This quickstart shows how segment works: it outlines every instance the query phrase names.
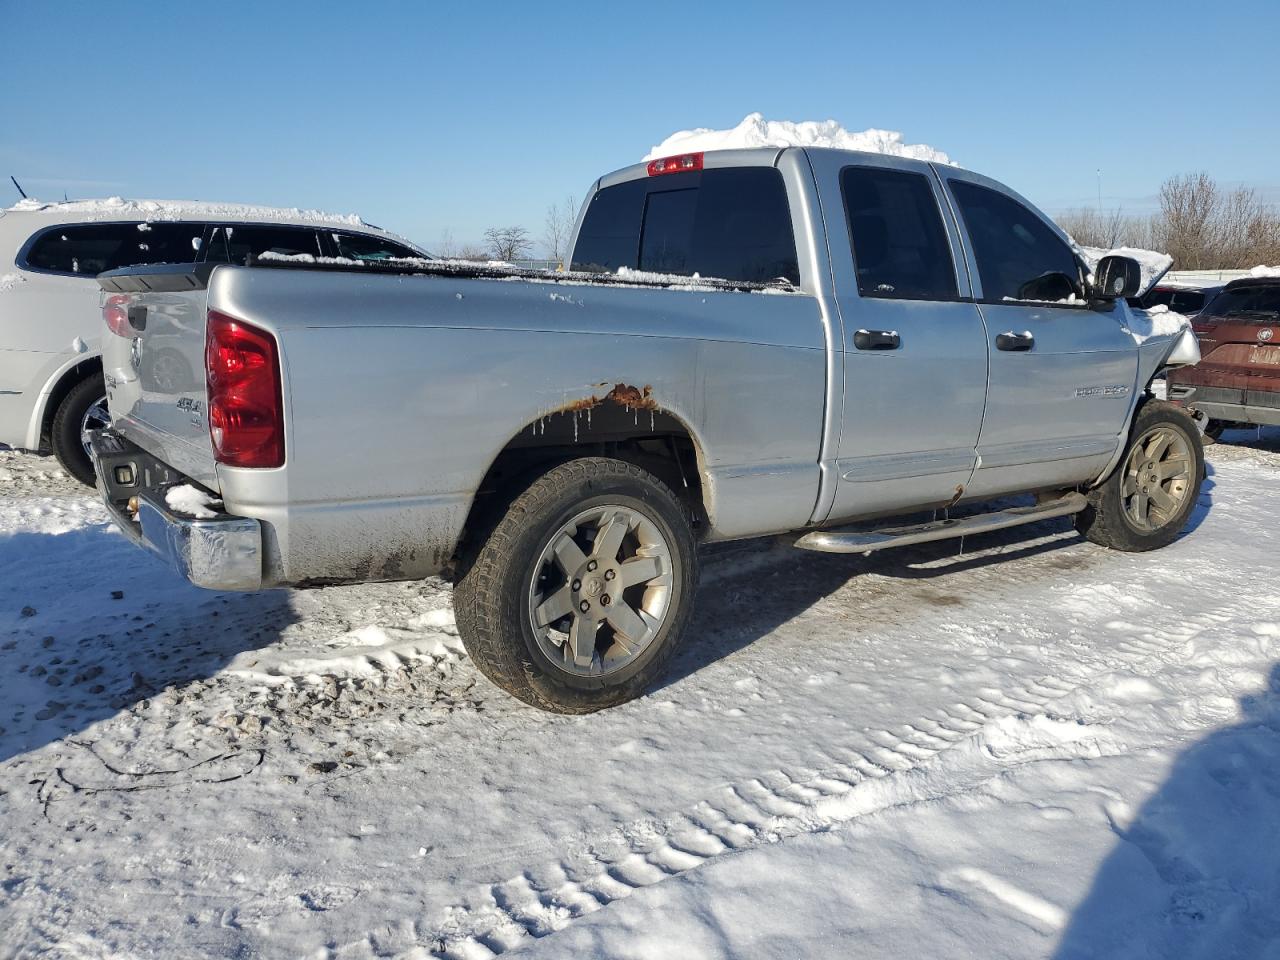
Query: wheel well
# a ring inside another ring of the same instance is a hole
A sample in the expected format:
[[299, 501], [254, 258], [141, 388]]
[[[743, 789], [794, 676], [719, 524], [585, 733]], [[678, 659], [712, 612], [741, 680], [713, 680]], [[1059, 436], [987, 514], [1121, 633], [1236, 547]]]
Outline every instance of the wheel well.
[[527, 425], [499, 452], [479, 485], [464, 528], [463, 543], [474, 541], [530, 481], [558, 464], [581, 457], [603, 456], [631, 462], [649, 471], [663, 481], [690, 512], [696, 537], [707, 530], [708, 514], [702, 481], [700, 448], [683, 422], [666, 411], [642, 409], [619, 403], [602, 402], [589, 408], [554, 412]]
[[64, 372], [55, 385], [46, 400], [42, 415], [39, 442], [42, 448], [47, 448], [50, 441], [50, 434], [53, 420], [64, 399], [77, 384], [95, 375], [101, 376], [103, 371], [102, 361], [100, 357], [94, 357], [83, 360]]

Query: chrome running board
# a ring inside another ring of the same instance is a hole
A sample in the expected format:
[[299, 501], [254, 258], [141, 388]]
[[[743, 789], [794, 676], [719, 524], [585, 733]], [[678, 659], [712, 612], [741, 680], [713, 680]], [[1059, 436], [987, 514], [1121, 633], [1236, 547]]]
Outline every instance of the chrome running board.
[[993, 531], [1077, 513], [1085, 508], [1087, 500], [1083, 493], [1074, 492], [1030, 506], [1007, 509], [955, 519], [938, 520], [912, 525], [871, 529], [849, 527], [811, 532], [800, 537], [794, 545], [802, 549], [834, 553], [866, 553], [878, 550]]

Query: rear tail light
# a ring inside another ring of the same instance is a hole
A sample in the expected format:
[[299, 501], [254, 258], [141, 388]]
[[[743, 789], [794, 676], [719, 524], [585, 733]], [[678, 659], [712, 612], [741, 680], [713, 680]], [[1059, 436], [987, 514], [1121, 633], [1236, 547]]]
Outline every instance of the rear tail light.
[[285, 459], [283, 411], [279, 357], [275, 338], [265, 331], [216, 311], [209, 311], [206, 335], [206, 366], [209, 424], [215, 457], [219, 462], [238, 467], [280, 467]]
[[703, 152], [695, 152], [670, 157], [657, 159], [647, 163], [647, 174], [651, 176], [690, 171], [699, 171], [703, 169], [704, 157]]
[[111, 332], [118, 336], [128, 338], [133, 337], [133, 331], [129, 323], [128, 314], [129, 296], [116, 294], [108, 297], [103, 306], [103, 315], [105, 323]]

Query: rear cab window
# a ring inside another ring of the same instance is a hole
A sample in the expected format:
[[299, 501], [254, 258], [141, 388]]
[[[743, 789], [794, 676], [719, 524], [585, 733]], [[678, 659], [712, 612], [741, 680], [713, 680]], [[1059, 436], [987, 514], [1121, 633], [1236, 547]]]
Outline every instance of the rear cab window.
[[205, 227], [203, 223], [179, 222], [149, 222], [69, 224], [46, 229], [31, 240], [24, 256], [19, 257], [19, 265], [29, 269], [71, 275], [95, 276], [102, 272], [131, 266], [162, 263], [189, 263], [196, 259]]
[[987, 187], [949, 177], [948, 183], [969, 237], [979, 274], [984, 302], [1025, 302], [1064, 307], [1086, 307], [1081, 266], [1071, 248], [1033, 211], [1005, 194]]
[[943, 220], [929, 180], [922, 174], [875, 167], [850, 166], [841, 171], [841, 183], [860, 296], [897, 299], [952, 300], [959, 296], [953, 257]]
[[799, 285], [799, 267], [790, 209], [781, 173], [773, 167], [713, 168], [632, 180], [598, 190], [587, 209], [574, 250], [572, 269], [593, 272], [616, 272], [619, 268], [765, 284], [780, 282]]

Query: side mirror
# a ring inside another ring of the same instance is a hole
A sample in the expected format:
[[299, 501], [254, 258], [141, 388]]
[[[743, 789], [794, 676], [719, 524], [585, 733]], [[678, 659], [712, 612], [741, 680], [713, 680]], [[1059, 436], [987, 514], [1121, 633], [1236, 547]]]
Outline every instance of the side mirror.
[[1141, 267], [1137, 261], [1128, 257], [1110, 255], [1103, 257], [1098, 263], [1094, 271], [1092, 294], [1096, 300], [1111, 301], [1136, 295], [1141, 287]]

